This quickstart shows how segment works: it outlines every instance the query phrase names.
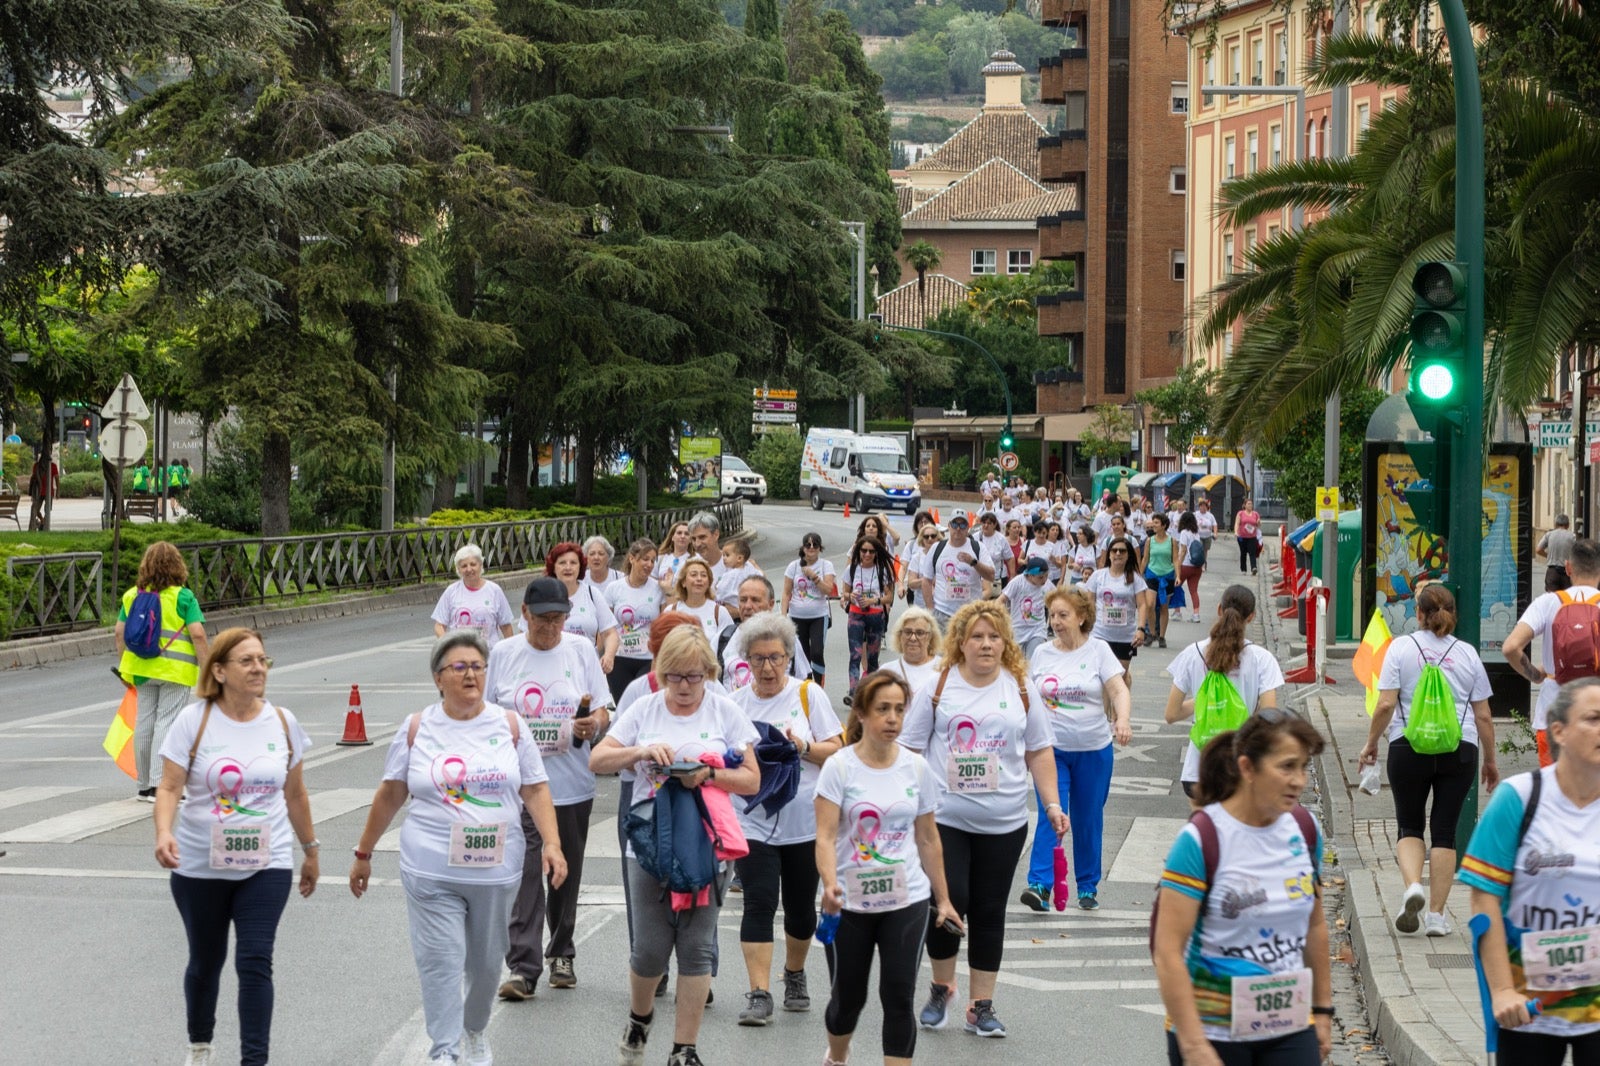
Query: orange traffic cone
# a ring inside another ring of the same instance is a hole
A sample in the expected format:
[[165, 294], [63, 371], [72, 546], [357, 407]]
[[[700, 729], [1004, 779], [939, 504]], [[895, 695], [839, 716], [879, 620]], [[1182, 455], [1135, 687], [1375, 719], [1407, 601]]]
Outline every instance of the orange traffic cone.
[[942, 523], [940, 518], [938, 509], [936, 507], [931, 510], [931, 516], [935, 525], [941, 525]]
[[343, 737], [336, 744], [344, 746], [366, 746], [374, 743], [367, 737], [358, 685], [352, 684]]
[[851, 513], [848, 501], [844, 506], [843, 511], [843, 517], [848, 519]]

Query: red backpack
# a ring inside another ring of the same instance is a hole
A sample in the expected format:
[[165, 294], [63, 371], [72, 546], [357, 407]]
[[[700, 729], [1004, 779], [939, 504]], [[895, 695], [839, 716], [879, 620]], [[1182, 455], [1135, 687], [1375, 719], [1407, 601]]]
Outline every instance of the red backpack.
[[1576, 678], [1600, 676], [1600, 595], [1589, 598], [1575, 598], [1564, 590], [1556, 593], [1561, 603], [1551, 623], [1549, 638], [1551, 642], [1554, 666], [1553, 678], [1563, 684]]

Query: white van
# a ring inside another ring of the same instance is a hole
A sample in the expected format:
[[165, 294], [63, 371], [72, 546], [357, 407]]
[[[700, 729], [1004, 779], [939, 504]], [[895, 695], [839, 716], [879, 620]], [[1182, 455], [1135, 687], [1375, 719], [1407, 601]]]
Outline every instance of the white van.
[[808, 433], [801, 461], [800, 488], [802, 496], [809, 500], [813, 509], [820, 510], [828, 503], [847, 504], [856, 511], [865, 512], [872, 509], [901, 510], [912, 516], [921, 505], [920, 488], [898, 441], [889, 437], [857, 434], [847, 429], [812, 428]]

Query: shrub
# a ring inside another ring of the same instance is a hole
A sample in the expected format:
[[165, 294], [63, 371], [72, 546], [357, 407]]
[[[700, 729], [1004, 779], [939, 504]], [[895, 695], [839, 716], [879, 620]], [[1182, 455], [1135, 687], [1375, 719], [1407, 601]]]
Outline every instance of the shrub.
[[104, 489], [103, 477], [99, 471], [70, 473], [63, 475], [60, 482], [60, 494], [62, 498], [88, 498], [102, 496]]
[[765, 477], [769, 496], [776, 499], [798, 499], [800, 495], [799, 481], [804, 442], [797, 428], [785, 428], [764, 434], [751, 450], [749, 465]]
[[973, 475], [970, 460], [963, 455], [941, 465], [938, 472], [938, 479], [940, 484], [949, 487], [965, 485], [971, 480]]

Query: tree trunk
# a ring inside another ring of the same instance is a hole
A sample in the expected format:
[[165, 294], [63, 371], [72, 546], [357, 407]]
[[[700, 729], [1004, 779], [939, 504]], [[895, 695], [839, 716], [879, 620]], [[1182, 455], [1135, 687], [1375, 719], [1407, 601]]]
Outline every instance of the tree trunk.
[[432, 511], [436, 511], [452, 507], [454, 503], [457, 478], [457, 472], [455, 468], [439, 469], [435, 474]]
[[576, 444], [573, 481], [574, 485], [574, 503], [578, 505], [589, 505], [593, 502], [595, 475], [595, 439], [592, 431], [580, 430], [576, 437]]
[[290, 515], [291, 443], [287, 433], [273, 430], [264, 437], [262, 449], [261, 522], [263, 536], [287, 536], [290, 532]]
[[529, 443], [522, 431], [513, 424], [507, 429], [506, 460], [506, 506], [513, 509], [526, 509], [529, 505]]

